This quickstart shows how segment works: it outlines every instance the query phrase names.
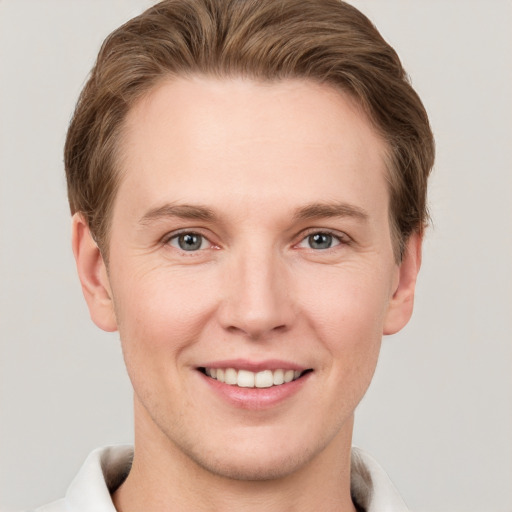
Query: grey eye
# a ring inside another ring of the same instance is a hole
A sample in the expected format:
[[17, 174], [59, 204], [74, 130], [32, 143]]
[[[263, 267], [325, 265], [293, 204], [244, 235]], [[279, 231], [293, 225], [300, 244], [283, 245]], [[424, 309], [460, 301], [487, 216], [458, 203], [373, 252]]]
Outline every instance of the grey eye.
[[196, 251], [204, 248], [207, 242], [203, 236], [199, 234], [195, 233], [182, 233], [172, 238], [169, 242], [170, 246], [176, 247], [184, 251]]
[[329, 249], [332, 245], [333, 239], [332, 235], [325, 233], [316, 233], [308, 236], [308, 242], [310, 247], [314, 249]]

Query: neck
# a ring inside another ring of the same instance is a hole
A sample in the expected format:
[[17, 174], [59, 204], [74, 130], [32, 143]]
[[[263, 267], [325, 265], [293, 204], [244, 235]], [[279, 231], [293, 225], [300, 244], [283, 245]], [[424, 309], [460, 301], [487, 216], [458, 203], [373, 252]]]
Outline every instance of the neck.
[[118, 512], [132, 512], [142, 510], [149, 512], [184, 511], [211, 512], [215, 511], [230, 512], [303, 512], [320, 509], [325, 512], [356, 512], [350, 494], [350, 459], [352, 418], [348, 425], [321, 451], [292, 473], [274, 479], [260, 480], [239, 480], [214, 473], [200, 466], [170, 440], [150, 421], [136, 421], [134, 458], [129, 476], [113, 496], [114, 504]]

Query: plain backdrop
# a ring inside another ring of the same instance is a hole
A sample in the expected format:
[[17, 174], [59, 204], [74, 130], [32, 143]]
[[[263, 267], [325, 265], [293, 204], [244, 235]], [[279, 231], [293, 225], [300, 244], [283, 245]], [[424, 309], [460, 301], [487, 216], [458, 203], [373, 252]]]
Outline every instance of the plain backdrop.
[[[374, 382], [357, 413], [354, 442], [372, 453], [384, 466], [412, 510], [448, 512], [512, 512], [512, 87], [511, 0], [361, 0], [353, 2], [375, 22], [386, 39], [396, 48], [430, 114], [437, 141], [437, 159], [429, 196], [434, 225], [427, 234], [414, 318], [402, 333], [385, 339]], [[90, 321], [75, 272], [69, 241], [70, 222], [62, 163], [62, 148], [69, 119], [79, 92], [105, 35], [150, 4], [148, 0], [0, 0], [0, 509], [5, 512], [30, 507], [61, 497], [89, 451], [98, 446], [132, 440], [131, 391], [124, 369], [117, 335], [100, 332]]]

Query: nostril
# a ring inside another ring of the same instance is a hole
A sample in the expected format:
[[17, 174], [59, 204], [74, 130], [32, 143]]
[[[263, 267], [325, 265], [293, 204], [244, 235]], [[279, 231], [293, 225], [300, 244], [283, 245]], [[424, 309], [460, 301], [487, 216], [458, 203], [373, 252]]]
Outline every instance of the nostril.
[[287, 325], [282, 324], [273, 327], [267, 328], [265, 326], [247, 325], [239, 327], [232, 325], [228, 326], [226, 329], [229, 333], [234, 334], [242, 335], [250, 339], [255, 340], [260, 340], [267, 337], [272, 336], [272, 334], [279, 334], [283, 333], [289, 329]]

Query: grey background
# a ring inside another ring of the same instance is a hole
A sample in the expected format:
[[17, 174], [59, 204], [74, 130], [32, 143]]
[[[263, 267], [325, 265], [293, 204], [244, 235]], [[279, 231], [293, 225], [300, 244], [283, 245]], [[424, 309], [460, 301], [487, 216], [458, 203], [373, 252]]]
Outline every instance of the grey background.
[[[354, 443], [370, 451], [386, 469], [409, 505], [415, 511], [477, 512], [512, 511], [512, 96], [511, 1], [424, 0], [361, 0], [352, 2], [368, 14], [399, 53], [429, 111], [437, 140], [438, 157], [429, 195], [434, 225], [427, 235], [414, 319], [401, 334], [386, 339], [373, 385], [358, 410]], [[75, 273], [69, 240], [69, 221], [61, 157], [66, 128], [76, 99], [102, 40], [111, 30], [152, 3], [146, 0], [0, 0], [0, 507], [4, 512], [33, 506], [60, 497], [90, 450], [101, 445], [132, 440], [130, 385], [124, 371], [117, 336], [101, 332], [90, 322]]]

